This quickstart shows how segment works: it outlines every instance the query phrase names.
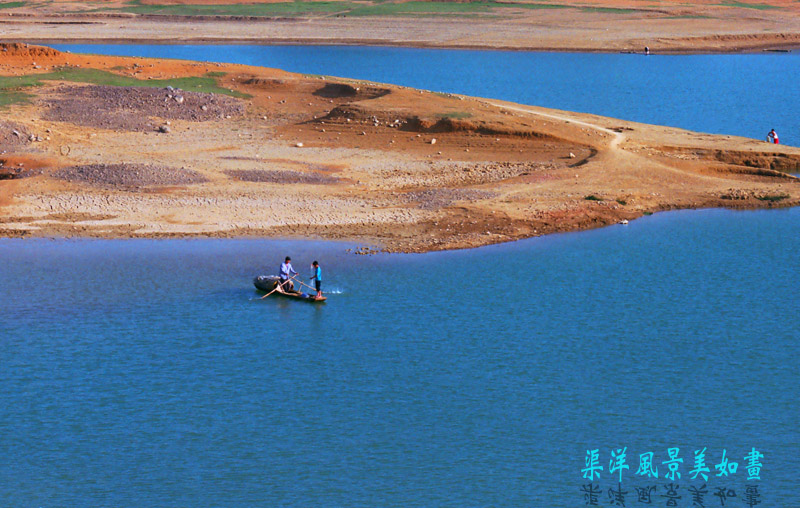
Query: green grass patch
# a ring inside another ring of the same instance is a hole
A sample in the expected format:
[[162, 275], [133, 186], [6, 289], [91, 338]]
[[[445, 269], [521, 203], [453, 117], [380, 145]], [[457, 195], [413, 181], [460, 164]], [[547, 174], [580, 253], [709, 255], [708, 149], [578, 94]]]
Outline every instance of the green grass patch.
[[744, 8], [760, 10], [770, 10], [779, 9], [782, 7], [772, 5], [753, 3], [740, 2], [735, 0], [728, 0], [730, 1], [725, 1], [718, 5], [724, 6]]
[[39, 79], [39, 75], [26, 75], [24, 76], [0, 76], [0, 90], [23, 88], [33, 86], [39, 86], [41, 83]]
[[248, 99], [250, 95], [220, 87], [214, 78], [209, 76], [166, 79], [140, 80], [132, 77], [123, 76], [106, 71], [94, 69], [85, 69], [73, 67], [63, 67], [48, 73], [19, 76], [0, 76], [0, 106], [23, 103], [30, 99], [30, 94], [25, 93], [24, 89], [43, 85], [45, 81], [62, 81], [110, 86], [143, 87], [157, 88], [170, 86], [184, 90], [219, 94]]
[[31, 98], [30, 94], [22, 92], [16, 91], [7, 91], [0, 89], [0, 108], [1, 108], [16, 104], [24, 104], [29, 102]]
[[239, 5], [235, 4], [219, 5], [144, 5], [135, 0], [120, 8], [105, 8], [99, 10], [112, 11], [119, 11], [140, 14], [157, 14], [181, 16], [251, 16], [256, 17], [293, 15], [311, 13], [332, 13], [349, 10], [354, 5], [347, 1], [335, 1], [319, 2], [303, 1], [262, 4]]
[[770, 202], [778, 202], [790, 198], [789, 194], [776, 194], [774, 195], [755, 196], [758, 200]]
[[472, 117], [472, 113], [468, 112], [460, 111], [450, 112], [437, 115], [443, 119], [464, 119]]
[[15, 104], [22, 104], [27, 103], [32, 96], [20, 89], [41, 85], [34, 75], [30, 76], [0, 76], [0, 107], [4, 107]]
[[223, 77], [227, 75], [227, 73], [222, 71], [213, 71], [205, 74], [206, 77]]
[[568, 6], [556, 4], [530, 3], [510, 3], [491, 1], [454, 2], [450, 1], [424, 1], [388, 2], [357, 7], [346, 13], [351, 16], [386, 16], [426, 14], [430, 15], [443, 14], [464, 14], [487, 13], [496, 9], [507, 9], [511, 8], [528, 9], [554, 9], [567, 8]]
[[603, 198], [599, 197], [595, 195], [591, 194], [584, 197], [585, 200], [590, 201], [604, 201]]
[[642, 213], [644, 214], [642, 215], [649, 216], [653, 215], [653, 212], [646, 211]]
[[5, 9], [22, 7], [24, 6], [29, 2], [25, 1], [16, 1], [12, 2], [0, 2], [0, 9]]
[[115, 11], [139, 14], [157, 14], [179, 16], [239, 16], [262, 17], [281, 17], [311, 14], [341, 14], [349, 16], [404, 16], [427, 15], [465, 15], [479, 13], [487, 13], [494, 10], [507, 9], [556, 9], [569, 8], [572, 6], [560, 4], [527, 2], [516, 3], [481, 0], [463, 2], [440, 0], [426, 1], [414, 0], [403, 2], [388, 0], [376, 0], [370, 3], [346, 0], [336, 1], [299, 1], [262, 4], [238, 5], [234, 4], [224, 5], [199, 4], [195, 5], [144, 5], [138, 0], [133, 0], [119, 8], [99, 8], [92, 11]]

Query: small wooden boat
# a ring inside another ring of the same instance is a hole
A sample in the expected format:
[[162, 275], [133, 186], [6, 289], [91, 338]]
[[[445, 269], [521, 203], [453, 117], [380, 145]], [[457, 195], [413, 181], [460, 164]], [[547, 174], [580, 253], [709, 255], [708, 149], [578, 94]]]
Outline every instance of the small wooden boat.
[[[309, 294], [294, 290], [288, 291], [278, 290], [271, 294], [293, 299], [306, 301], [312, 303], [318, 303], [323, 302], [328, 298], [324, 297], [317, 298], [315, 294]], [[260, 291], [268, 293], [273, 291], [277, 286], [280, 279], [278, 276], [259, 276], [254, 279], [254, 286]]]

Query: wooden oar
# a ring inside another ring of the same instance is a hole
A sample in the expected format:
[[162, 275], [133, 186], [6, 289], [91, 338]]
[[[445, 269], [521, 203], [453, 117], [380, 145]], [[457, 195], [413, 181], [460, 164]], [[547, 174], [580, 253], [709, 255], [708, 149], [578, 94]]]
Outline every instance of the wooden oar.
[[[265, 295], [259, 299], [263, 299], [269, 296], [275, 292], [281, 290], [282, 288], [282, 284], [279, 280], [276, 284], [276, 285], [275, 289], [274, 289]], [[296, 274], [295, 276], [287, 280], [293, 280], [293, 279], [298, 276]]]
[[296, 281], [300, 283], [300, 284], [305, 286], [314, 292], [315, 296], [317, 291], [315, 287], [311, 287], [311, 286], [303, 282], [300, 280]]
[[298, 282], [302, 285], [307, 287], [308, 288], [316, 292], [316, 288], [312, 287], [309, 285], [303, 282], [301, 280], [296, 281]]

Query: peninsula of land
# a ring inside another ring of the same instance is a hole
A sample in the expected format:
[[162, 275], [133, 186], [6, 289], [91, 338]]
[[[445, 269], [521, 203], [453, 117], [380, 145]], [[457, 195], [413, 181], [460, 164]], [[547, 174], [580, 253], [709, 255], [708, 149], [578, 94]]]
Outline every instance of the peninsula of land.
[[797, 206], [800, 202], [800, 181], [787, 173], [800, 171], [800, 149], [743, 138], [698, 133], [595, 116], [339, 78], [300, 75], [267, 68], [182, 61], [77, 55], [25, 44], [0, 44], [0, 236], [149, 237], [222, 236], [294, 237], [353, 240], [392, 251], [409, 252], [472, 247], [564, 231], [582, 230], [626, 221], [654, 212], [680, 208]]
[[471, 48], [564, 51], [642, 52], [645, 47], [660, 53], [779, 51], [800, 47], [800, 3], [793, 0], [771, 0], [752, 2], [733, 0], [704, 0], [688, 3], [676, 0], [645, 2], [638, 0], [585, 0], [578, 2], [559, 0], [493, 0], [467, 1], [431, 0], [172, 0], [28, 0], [0, 2], [0, 42], [147, 43], [350, 44], [453, 48]]

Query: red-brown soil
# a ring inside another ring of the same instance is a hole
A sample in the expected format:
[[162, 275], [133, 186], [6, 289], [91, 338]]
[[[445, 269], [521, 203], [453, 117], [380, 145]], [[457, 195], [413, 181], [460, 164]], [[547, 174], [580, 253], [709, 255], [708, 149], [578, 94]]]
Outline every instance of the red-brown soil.
[[[109, 237], [210, 236], [286, 236], [355, 239], [398, 252], [471, 247], [556, 232], [599, 227], [661, 210], [721, 206], [741, 208], [794, 206], [800, 203], [800, 181], [785, 172], [800, 172], [800, 149], [742, 138], [709, 135], [588, 115], [343, 79], [302, 76], [265, 68], [145, 59], [79, 56], [33, 47], [0, 45], [0, 74], [30, 74], [69, 64], [101, 69], [143, 80], [218, 74], [219, 86], [253, 96], [248, 99], [216, 98], [238, 109], [202, 118], [191, 116], [198, 103], [173, 103], [180, 90], [129, 88], [98, 91], [96, 85], [52, 82], [27, 90], [37, 95], [30, 103], [11, 106], [4, 111], [4, 121], [34, 136], [34, 141], [7, 146], [0, 163], [12, 177], [0, 180], [0, 235], [76, 235]], [[92, 123], [93, 108], [99, 118], [122, 97], [130, 97], [132, 113], [148, 120], [137, 127]], [[154, 106], [150, 93], [173, 101], [168, 109]], [[53, 104], [66, 97], [93, 98], [94, 108], [81, 101]], [[190, 115], [173, 111], [185, 105]]]

